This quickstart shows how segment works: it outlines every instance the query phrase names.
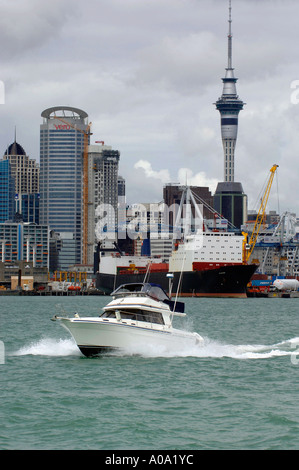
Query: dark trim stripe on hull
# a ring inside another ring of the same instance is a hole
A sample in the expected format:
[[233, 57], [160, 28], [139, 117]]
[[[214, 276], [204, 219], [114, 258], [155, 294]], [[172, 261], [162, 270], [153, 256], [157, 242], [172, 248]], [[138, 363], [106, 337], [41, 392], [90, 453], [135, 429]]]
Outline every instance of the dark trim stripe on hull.
[[118, 348], [115, 348], [107, 346], [97, 346], [81, 345], [77, 345], [84, 356], [89, 357], [97, 356], [104, 353], [115, 351]]

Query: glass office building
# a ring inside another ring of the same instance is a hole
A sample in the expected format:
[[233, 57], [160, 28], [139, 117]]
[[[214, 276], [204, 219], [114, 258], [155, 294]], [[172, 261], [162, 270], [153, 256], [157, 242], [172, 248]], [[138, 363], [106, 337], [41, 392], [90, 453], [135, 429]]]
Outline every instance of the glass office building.
[[6, 222], [8, 220], [13, 220], [14, 214], [14, 190], [15, 184], [14, 179], [12, 175], [10, 162], [7, 160], [1, 160], [0, 163], [0, 223]]
[[[83, 218], [82, 193], [83, 154], [84, 146], [84, 132], [87, 128], [89, 115], [80, 109], [60, 106], [47, 109], [42, 112], [43, 123], [40, 127], [40, 223], [49, 225], [50, 229], [60, 234], [62, 238], [65, 238], [63, 234], [67, 234], [67, 240], [73, 239], [71, 254], [69, 245], [67, 256], [71, 264], [80, 264], [82, 257], [82, 222]], [[64, 258], [63, 247], [58, 256]]]
[[27, 222], [39, 224], [39, 204], [40, 196], [38, 192], [33, 194], [25, 194], [15, 195], [16, 209], [16, 221], [19, 214], [23, 222]]
[[[109, 238], [115, 241], [117, 236], [118, 196], [118, 171], [120, 152], [106, 145], [89, 145], [88, 150], [88, 190], [89, 194], [88, 217], [88, 237], [87, 260], [87, 264], [94, 265], [94, 254], [98, 241], [95, 232], [95, 228], [99, 219], [104, 218], [107, 224], [107, 228], [109, 233], [105, 232], [105, 237]], [[110, 209], [104, 211], [99, 218], [97, 214], [96, 216], [97, 208], [102, 206]]]

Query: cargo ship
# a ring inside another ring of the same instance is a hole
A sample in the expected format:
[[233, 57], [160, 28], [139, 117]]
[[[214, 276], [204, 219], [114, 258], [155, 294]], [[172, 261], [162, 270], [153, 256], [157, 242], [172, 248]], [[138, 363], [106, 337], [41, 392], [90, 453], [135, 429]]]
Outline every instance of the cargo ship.
[[166, 275], [172, 275], [172, 289], [183, 297], [232, 297], [243, 298], [247, 297], [246, 287], [257, 268], [257, 264], [245, 264], [244, 259], [244, 253], [246, 240], [243, 235], [236, 234], [229, 232], [202, 232], [186, 236], [182, 242], [176, 243], [173, 251], [167, 262], [157, 257], [123, 255], [117, 252], [107, 253], [103, 252], [100, 257], [99, 268], [96, 277], [96, 288], [108, 294], [122, 284], [136, 282], [147, 282], [159, 284], [167, 293], [169, 289], [170, 277]]

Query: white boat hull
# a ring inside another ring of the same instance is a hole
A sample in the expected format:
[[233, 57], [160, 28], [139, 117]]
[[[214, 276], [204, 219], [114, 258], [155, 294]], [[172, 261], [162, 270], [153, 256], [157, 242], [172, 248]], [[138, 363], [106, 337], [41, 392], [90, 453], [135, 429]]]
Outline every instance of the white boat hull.
[[58, 318], [72, 335], [82, 353], [87, 356], [95, 355], [110, 350], [128, 349], [142, 347], [149, 345], [153, 348], [158, 347], [173, 348], [185, 346], [190, 346], [200, 345], [203, 341], [202, 337], [198, 334], [161, 326], [159, 329], [148, 326], [142, 326], [137, 322], [133, 325], [128, 323], [115, 321], [108, 321], [90, 318], [86, 319], [82, 318]]

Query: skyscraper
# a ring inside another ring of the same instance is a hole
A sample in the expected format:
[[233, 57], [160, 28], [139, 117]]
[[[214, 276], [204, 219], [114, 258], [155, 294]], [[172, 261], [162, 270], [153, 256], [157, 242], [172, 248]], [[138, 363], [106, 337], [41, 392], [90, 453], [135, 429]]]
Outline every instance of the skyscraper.
[[39, 224], [39, 166], [35, 159], [30, 159], [21, 145], [16, 142], [16, 136], [14, 141], [8, 148], [3, 156], [3, 160], [8, 160], [10, 163], [12, 175], [15, 181], [15, 185], [14, 189], [15, 195], [15, 206], [14, 211], [18, 219], [27, 222], [33, 222]]
[[231, 11], [231, 0], [229, 3], [229, 14], [228, 53], [228, 64], [226, 71], [225, 78], [222, 79], [223, 83], [223, 91], [221, 96], [215, 104], [220, 113], [221, 119], [221, 130], [224, 153], [224, 182], [234, 182], [234, 159], [238, 128], [238, 114], [243, 108], [244, 104], [242, 100], [238, 98], [236, 87], [237, 78], [234, 77], [234, 70], [232, 66], [232, 35], [231, 26], [232, 22]]
[[42, 113], [43, 123], [40, 127], [40, 217], [41, 223], [49, 225], [51, 229], [60, 234], [62, 244], [58, 264], [59, 268], [68, 264], [80, 264], [82, 257], [82, 180], [84, 140], [84, 132], [87, 127], [87, 113], [79, 109], [65, 106], [47, 108]]
[[247, 216], [247, 196], [244, 194], [241, 182], [235, 182], [234, 168], [235, 162], [235, 150], [238, 128], [238, 116], [245, 103], [238, 97], [236, 87], [237, 78], [234, 75], [234, 70], [232, 66], [232, 31], [231, 0], [229, 0], [229, 13], [228, 52], [228, 64], [226, 71], [225, 78], [222, 79], [223, 83], [223, 91], [221, 96], [216, 103], [216, 109], [219, 110], [221, 118], [221, 131], [224, 154], [224, 182], [218, 183], [214, 197], [214, 207], [216, 211], [222, 215], [236, 228], [240, 229]]
[[39, 166], [35, 159], [31, 159], [26, 153], [24, 149], [15, 139], [13, 143], [9, 146], [4, 155], [2, 160], [9, 160], [11, 167], [12, 174], [15, 179], [15, 190], [16, 194], [33, 194], [39, 192]]
[[13, 219], [14, 215], [14, 179], [12, 175], [10, 162], [7, 160], [2, 160], [0, 163], [0, 223], [8, 221]]
[[[113, 237], [117, 238], [117, 225], [118, 221], [117, 217], [118, 213], [118, 171], [120, 152], [116, 150], [112, 150], [112, 146], [102, 145], [89, 145], [88, 150], [88, 192], [89, 196], [88, 215], [88, 249], [87, 264], [93, 264], [95, 248], [98, 241], [95, 234], [95, 227], [98, 220], [96, 216], [96, 210], [98, 206], [105, 205], [106, 209], [106, 214], [105, 219], [107, 222], [108, 230], [113, 231]], [[103, 212], [101, 218], [105, 215]]]

